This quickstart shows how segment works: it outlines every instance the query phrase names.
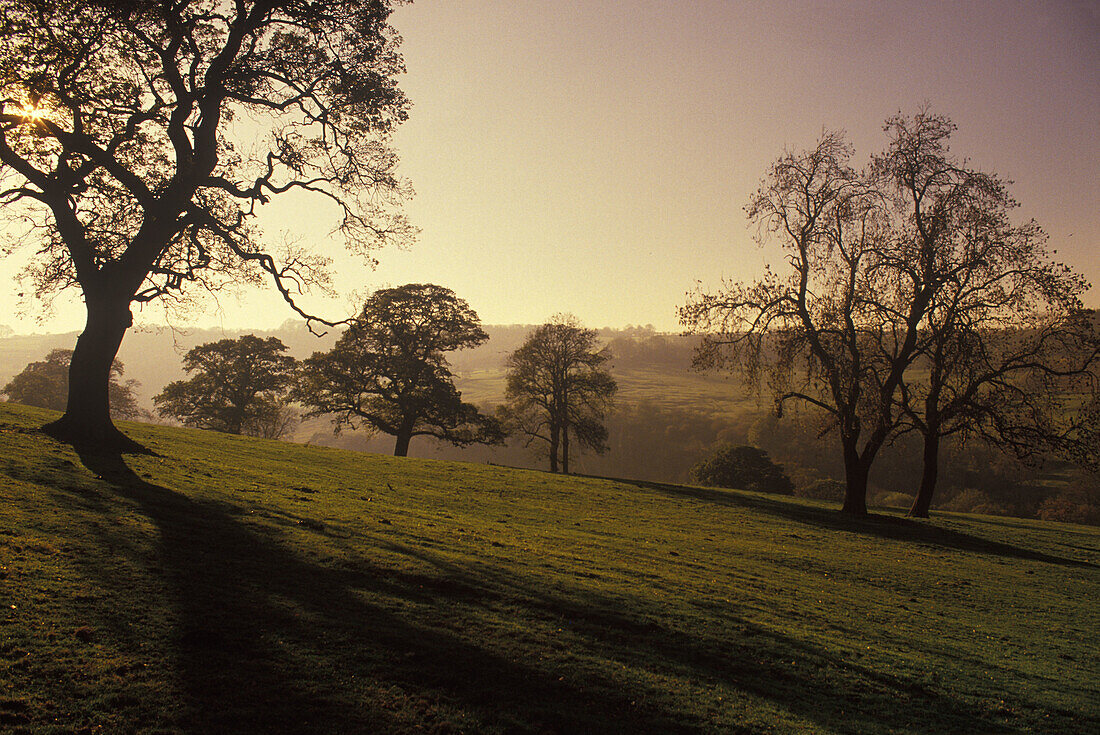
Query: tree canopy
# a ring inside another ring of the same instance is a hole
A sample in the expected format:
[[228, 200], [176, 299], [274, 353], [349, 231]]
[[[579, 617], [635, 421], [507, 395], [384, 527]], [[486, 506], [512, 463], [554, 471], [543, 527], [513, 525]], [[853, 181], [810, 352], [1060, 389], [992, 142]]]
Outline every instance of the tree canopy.
[[1052, 262], [1041, 231], [1034, 223], [1013, 226], [1007, 214], [1015, 205], [1004, 181], [953, 156], [948, 143], [955, 126], [946, 117], [923, 110], [911, 117], [894, 116], [885, 123], [888, 145], [862, 172], [849, 166], [852, 149], [839, 133], [825, 133], [814, 150], [786, 154], [776, 162], [746, 209], [765, 237], [777, 239], [787, 255], [783, 273], [770, 271], [753, 283], [726, 283], [717, 292], [696, 292], [681, 310], [682, 323], [705, 336], [695, 362], [701, 368], [737, 367], [756, 385], [768, 384], [780, 413], [791, 400], [823, 409], [839, 441], [847, 482], [844, 511], [865, 514], [868, 473], [883, 446], [904, 431], [920, 431], [926, 438], [925, 473], [913, 513], [923, 515], [935, 483], [939, 437], [965, 429], [1017, 450], [1078, 432], [1080, 420], [1055, 429], [1048, 422], [1065, 416], [1063, 395], [1080, 404], [1082, 384], [1095, 384], [1096, 338], [1079, 300], [1088, 285], [1066, 266]]
[[189, 426], [235, 434], [242, 434], [278, 438], [288, 429], [286, 397], [294, 379], [297, 361], [285, 353], [287, 348], [277, 337], [261, 338], [254, 335], [246, 335], [236, 339], [225, 339], [200, 345], [188, 351], [184, 359], [184, 369], [193, 375], [188, 379], [169, 383], [154, 399], [159, 415], [175, 418]]
[[329, 353], [316, 353], [304, 362], [296, 397], [310, 409], [310, 415], [332, 415], [336, 429], [366, 427], [395, 437], [395, 456], [406, 456], [413, 436], [429, 436], [458, 445], [500, 442], [503, 436], [499, 423], [460, 398], [445, 353], [477, 346], [488, 339], [475, 312], [449, 289], [432, 284], [408, 284], [399, 287], [379, 290], [366, 300], [361, 312]]
[[[72, 350], [64, 349], [54, 349], [41, 361], [31, 362], [1, 390], [12, 402], [59, 411], [64, 410], [68, 391], [69, 372]], [[138, 384], [135, 380], [120, 382], [125, 366], [117, 359], [112, 362], [109, 386], [109, 398], [112, 416], [123, 419], [134, 419], [146, 417], [149, 413], [138, 406], [134, 391]]]
[[793, 484], [780, 465], [773, 462], [766, 451], [752, 446], [725, 444], [717, 448], [707, 457], [691, 468], [689, 477], [699, 483], [705, 485], [781, 494], [793, 494]]
[[316, 0], [301, 2], [131, 0], [127, 2], [0, 0], [0, 202], [13, 223], [29, 223], [17, 245], [29, 243], [37, 252], [26, 277], [43, 299], [69, 287], [81, 289], [89, 319], [74, 352], [66, 414], [51, 430], [63, 438], [127, 446], [107, 417], [107, 373], [131, 319], [131, 304], [163, 299], [172, 305], [202, 289], [214, 290], [270, 280], [292, 308], [311, 321], [322, 321], [299, 306], [295, 298], [310, 286], [327, 284], [326, 259], [304, 248], [272, 249], [252, 222], [259, 207], [290, 191], [318, 197], [339, 213], [339, 230], [349, 248], [365, 254], [376, 245], [406, 241], [411, 230], [395, 208], [409, 191], [395, 171], [397, 159], [389, 146], [390, 132], [406, 117], [408, 102], [394, 80], [403, 70], [396, 33], [388, 24], [390, 0]]
[[525, 438], [527, 445], [545, 443], [552, 472], [562, 471], [569, 473], [570, 437], [576, 438], [580, 446], [601, 453], [607, 450], [608, 433], [604, 420], [611, 407], [618, 385], [604, 366], [610, 359], [609, 350], [598, 347], [596, 330], [584, 329], [574, 317], [562, 316], [536, 328], [519, 348], [509, 356], [507, 363], [506, 405], [503, 414], [509, 427]]

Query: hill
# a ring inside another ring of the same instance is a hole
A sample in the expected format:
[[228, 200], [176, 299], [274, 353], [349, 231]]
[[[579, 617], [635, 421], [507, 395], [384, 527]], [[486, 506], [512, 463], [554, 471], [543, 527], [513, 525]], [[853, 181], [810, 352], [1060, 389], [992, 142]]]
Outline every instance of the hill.
[[[658, 333], [647, 327], [600, 330], [600, 338], [613, 354], [611, 372], [620, 385], [615, 408], [607, 420], [610, 450], [605, 455], [580, 454], [571, 458], [575, 471], [656, 482], [685, 482], [690, 468], [706, 456], [717, 443], [750, 444], [764, 449], [787, 469], [800, 493], [816, 496], [822, 480], [845, 477], [835, 436], [822, 432], [822, 422], [809, 411], [790, 408], [781, 422], [772, 417], [767, 401], [749, 392], [735, 376], [697, 373], [690, 368], [696, 338]], [[963, 443], [952, 437], [941, 448], [940, 481], [934, 508], [1100, 524], [1100, 476], [1054, 460], [1037, 466], [1025, 464], [978, 441]], [[138, 330], [128, 335], [119, 354], [129, 378], [140, 382], [135, 394], [146, 407], [166, 383], [183, 377], [182, 355], [194, 345], [242, 334], [217, 330]], [[450, 354], [458, 387], [465, 399], [490, 409], [504, 400], [506, 356], [520, 344], [532, 327], [523, 325], [487, 325], [488, 341], [479, 347]], [[871, 475], [872, 501], [880, 505], [909, 507], [921, 472], [923, 447], [916, 436], [908, 436], [883, 449]], [[538, 468], [546, 461], [516, 440], [504, 447], [455, 447], [428, 437], [416, 437], [409, 448], [411, 456]], [[0, 336], [0, 385], [51, 349], [75, 345], [76, 334]], [[393, 452], [393, 437], [350, 432], [334, 437], [330, 421], [322, 417], [302, 421], [291, 438], [298, 442], [382, 453]], [[308, 332], [303, 323], [291, 320], [276, 330], [256, 334], [280, 338], [297, 359], [331, 347], [336, 338], [335, 332], [320, 338]]]
[[1080, 526], [946, 514], [929, 523], [882, 515], [854, 524], [812, 501], [662, 484], [562, 476], [500, 467], [391, 457], [136, 424], [124, 428], [156, 453], [119, 459], [78, 453], [35, 432], [48, 412], [0, 405], [0, 728], [11, 732], [672, 733], [1081, 733], [1099, 729], [1100, 530]]

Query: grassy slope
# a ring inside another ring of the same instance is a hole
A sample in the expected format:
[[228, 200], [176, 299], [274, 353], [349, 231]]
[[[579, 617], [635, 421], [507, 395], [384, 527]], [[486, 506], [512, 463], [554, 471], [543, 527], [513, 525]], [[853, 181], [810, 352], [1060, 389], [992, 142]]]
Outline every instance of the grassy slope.
[[114, 460], [76, 454], [34, 432], [48, 413], [0, 405], [0, 730], [39, 732], [598, 732], [1071, 733], [1099, 729], [1100, 529], [1015, 520], [946, 515], [928, 524], [884, 516], [853, 526], [822, 505], [750, 494], [557, 476], [495, 467], [392, 458], [139, 425], [125, 427], [158, 454]]

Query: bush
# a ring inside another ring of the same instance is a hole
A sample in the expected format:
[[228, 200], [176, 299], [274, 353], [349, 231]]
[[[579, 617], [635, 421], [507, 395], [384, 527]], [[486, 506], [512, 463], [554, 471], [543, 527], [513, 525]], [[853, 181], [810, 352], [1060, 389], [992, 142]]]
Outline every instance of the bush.
[[874, 494], [873, 499], [874, 504], [879, 506], [903, 509], [907, 509], [913, 504], [913, 498], [911, 494], [896, 492], [881, 492]]
[[823, 478], [815, 481], [805, 486], [799, 488], [795, 493], [801, 497], [823, 500], [832, 500], [839, 501], [843, 499], [846, 489], [845, 483], [831, 478]]
[[781, 466], [771, 461], [766, 451], [754, 447], [742, 445], [738, 446], [726, 444], [718, 448], [706, 459], [695, 465], [690, 472], [691, 479], [703, 485], [732, 488], [789, 495], [793, 493], [793, 485]]
[[1008, 515], [1007, 509], [984, 491], [973, 488], [965, 488], [941, 507], [946, 510], [958, 512], [992, 515]]
[[1086, 481], [1081, 480], [1071, 484], [1056, 494], [1045, 499], [1039, 507], [1037, 517], [1044, 520], [1094, 525], [1100, 525], [1100, 493], [1095, 485], [1091, 487]]

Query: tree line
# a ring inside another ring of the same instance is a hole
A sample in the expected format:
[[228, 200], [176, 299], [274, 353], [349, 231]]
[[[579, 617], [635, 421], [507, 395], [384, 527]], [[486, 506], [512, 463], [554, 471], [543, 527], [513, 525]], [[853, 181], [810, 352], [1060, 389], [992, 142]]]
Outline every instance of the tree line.
[[[550, 470], [569, 472], [571, 446], [606, 452], [608, 432], [604, 425], [617, 385], [605, 368], [611, 354], [598, 344], [595, 330], [583, 328], [575, 318], [564, 315], [534, 329], [508, 359], [507, 385], [504, 402], [492, 416], [460, 398], [446, 354], [480, 345], [488, 339], [475, 311], [451, 290], [434, 284], [408, 284], [375, 292], [366, 301], [359, 315], [328, 352], [317, 352], [302, 362], [287, 354], [287, 346], [277, 337], [244, 336], [202, 344], [186, 352], [182, 365], [190, 377], [169, 383], [154, 399], [157, 413], [192, 427], [271, 438], [287, 436], [297, 420], [294, 402], [305, 408], [305, 416], [329, 417], [336, 433], [346, 429], [383, 433], [395, 438], [394, 455], [407, 456], [412, 437], [427, 436], [458, 446], [501, 443], [509, 436], [520, 436], [522, 443], [548, 459]], [[45, 363], [31, 363], [3, 389], [11, 400], [56, 409], [63, 409], [68, 365], [55, 359], [64, 351], [54, 351]], [[131, 387], [112, 383], [115, 415], [125, 418], [136, 417]], [[37, 379], [50, 367], [52, 382]]]
[[[132, 322], [133, 304], [187, 304], [193, 294], [268, 282], [309, 326], [348, 326], [339, 349], [307, 360], [314, 375], [330, 370], [330, 382], [293, 381], [292, 391], [278, 373], [259, 392], [211, 396], [228, 413], [205, 416], [173, 392], [204, 389], [199, 372], [213, 360], [237, 361], [228, 345], [190, 356], [193, 377], [159, 396], [158, 409], [222, 430], [278, 432], [287, 415], [278, 402], [293, 395], [309, 410], [338, 416], [338, 426], [365, 426], [395, 436], [396, 450], [423, 433], [457, 443], [490, 441], [510, 431], [546, 453], [552, 466], [568, 467], [573, 447], [606, 448], [605, 418], [614, 389], [593, 342], [575, 341], [589, 356], [573, 359], [569, 342], [547, 328], [543, 358], [566, 360], [574, 377], [528, 369], [536, 349], [514, 352], [505, 412], [487, 417], [461, 401], [439, 356], [447, 345], [476, 345], [478, 331], [442, 336], [437, 352], [385, 350], [361, 319], [329, 320], [300, 306], [301, 294], [329, 283], [328, 260], [306, 248], [269, 242], [252, 223], [256, 210], [289, 193], [309, 195], [339, 211], [337, 236], [369, 262], [372, 249], [409, 242], [415, 232], [399, 209], [411, 189], [398, 173], [391, 135], [408, 116], [409, 102], [396, 82], [404, 69], [389, 0], [318, 0], [308, 3], [52, 3], [0, 0], [6, 54], [0, 68], [0, 202], [10, 227], [4, 230], [4, 252], [34, 248], [25, 286], [43, 300], [76, 288], [86, 304], [87, 323], [69, 356], [64, 415], [44, 429], [61, 440], [113, 451], [142, 449], [113, 426], [111, 406], [117, 351]], [[734, 369], [771, 394], [778, 414], [804, 403], [827, 417], [819, 429], [834, 440], [845, 480], [844, 511], [864, 515], [872, 467], [889, 446], [916, 436], [922, 443], [921, 483], [911, 513], [926, 516], [941, 470], [944, 440], [980, 438], [1023, 458], [1051, 453], [1085, 463], [1096, 461], [1100, 401], [1096, 397], [1098, 344], [1096, 319], [1082, 308], [1085, 280], [1052, 257], [1044, 234], [1035, 222], [1014, 223], [1008, 183], [951, 152], [952, 122], [925, 110], [885, 121], [886, 146], [860, 170], [850, 164], [854, 152], [842, 133], [826, 132], [812, 150], [780, 156], [745, 209], [764, 237], [780, 244], [785, 260], [756, 281], [731, 283], [693, 293], [679, 315], [686, 329], [702, 337], [695, 364], [702, 369]], [[248, 145], [237, 145], [231, 120], [243, 116], [257, 123]], [[351, 376], [342, 395], [328, 389], [344, 374]]]

